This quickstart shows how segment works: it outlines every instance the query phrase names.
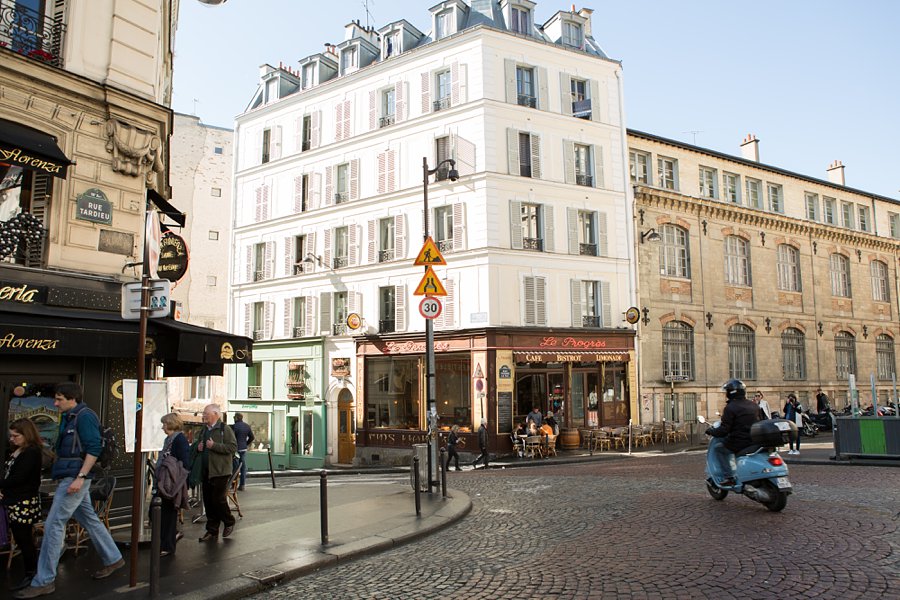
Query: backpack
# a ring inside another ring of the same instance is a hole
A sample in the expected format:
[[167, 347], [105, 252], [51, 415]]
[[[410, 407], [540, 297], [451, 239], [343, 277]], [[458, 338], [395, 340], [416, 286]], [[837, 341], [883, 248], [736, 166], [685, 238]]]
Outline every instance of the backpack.
[[102, 472], [108, 471], [119, 455], [119, 449], [113, 429], [101, 423], [96, 413], [91, 408], [86, 408], [76, 414], [73, 424], [73, 428], [75, 431], [75, 446], [81, 450], [81, 445], [77, 430], [77, 421], [81, 414], [85, 412], [92, 414], [97, 421], [100, 435], [101, 449], [100, 454], [91, 470], [95, 474]]

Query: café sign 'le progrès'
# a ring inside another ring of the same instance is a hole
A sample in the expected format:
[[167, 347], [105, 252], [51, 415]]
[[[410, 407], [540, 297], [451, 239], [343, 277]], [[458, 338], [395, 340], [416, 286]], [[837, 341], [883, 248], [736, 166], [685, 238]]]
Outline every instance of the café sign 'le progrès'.
[[76, 219], [81, 220], [108, 225], [112, 224], [112, 205], [102, 190], [95, 188], [91, 188], [78, 196], [76, 202]]

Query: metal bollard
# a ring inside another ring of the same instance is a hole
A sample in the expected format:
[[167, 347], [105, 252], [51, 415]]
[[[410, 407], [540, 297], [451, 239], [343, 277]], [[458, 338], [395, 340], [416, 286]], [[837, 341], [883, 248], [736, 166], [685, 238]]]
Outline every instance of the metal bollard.
[[421, 514], [420, 482], [419, 461], [418, 455], [413, 458], [413, 469], [415, 502], [416, 512], [417, 516]]
[[427, 463], [428, 471], [428, 494], [432, 493], [435, 483], [433, 475], [434, 468], [432, 462], [432, 444], [435, 443], [430, 437], [428, 443]]
[[272, 487], [274, 489], [276, 488], [276, 484], [275, 479], [273, 463], [271, 448], [267, 448], [268, 460], [270, 472]]
[[328, 527], [328, 515], [327, 492], [327, 472], [323, 469], [320, 473], [320, 510], [321, 532], [321, 543], [323, 546], [328, 544], [329, 540]]
[[441, 477], [441, 484], [442, 498], [447, 499], [447, 490], [446, 475], [448, 467], [449, 457], [445, 448], [441, 448], [440, 451]]
[[667, 453], [667, 423], [665, 417], [662, 420], [662, 432], [663, 444], [664, 448], [663, 449], [663, 453]]
[[161, 498], [158, 496], [154, 496], [151, 502], [151, 542], [150, 575], [149, 590], [151, 598], [159, 598], [160, 561], [161, 533]]

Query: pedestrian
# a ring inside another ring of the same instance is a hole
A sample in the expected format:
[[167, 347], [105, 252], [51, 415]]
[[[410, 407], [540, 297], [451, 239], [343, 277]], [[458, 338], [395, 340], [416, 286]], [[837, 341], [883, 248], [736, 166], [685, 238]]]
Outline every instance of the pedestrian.
[[816, 395], [817, 408], [816, 409], [817, 413], [826, 413], [830, 408], [830, 403], [828, 397], [821, 388], [818, 388]]
[[237, 445], [233, 429], [225, 426], [221, 419], [221, 408], [215, 404], [209, 404], [204, 408], [203, 419], [206, 426], [202, 432], [197, 448], [202, 465], [202, 497], [207, 518], [205, 534], [200, 538], [199, 542], [216, 541], [218, 537], [220, 524], [225, 525], [221, 537], [226, 538], [232, 534], [236, 520], [230, 510], [226, 499], [227, 488], [232, 472], [232, 458], [235, 454]]
[[244, 422], [242, 413], [238, 412], [234, 417], [235, 423], [231, 426], [235, 435], [237, 445], [237, 449], [240, 459], [240, 478], [238, 490], [244, 491], [247, 469], [246, 460], [246, 456], [249, 446], [255, 439], [250, 426]]
[[459, 442], [459, 425], [454, 424], [451, 428], [447, 443], [447, 464], [449, 469], [450, 458], [453, 458], [455, 462], [455, 470], [460, 471], [462, 470], [459, 465], [459, 455], [457, 450], [457, 446]]
[[109, 532], [97, 516], [90, 499], [91, 471], [102, 450], [99, 420], [95, 412], [83, 404], [83, 390], [78, 383], [64, 382], [56, 385], [54, 403], [60, 413], [56, 450], [57, 457], [52, 467], [52, 478], [56, 484], [51, 507], [44, 524], [44, 534], [39, 555], [37, 571], [29, 586], [15, 593], [13, 598], [31, 598], [54, 593], [58, 562], [65, 548], [65, 532], [68, 521], [73, 518], [85, 529], [105, 566], [92, 574], [94, 579], [103, 579], [108, 577], [125, 563]]
[[783, 410], [785, 419], [796, 423], [798, 431], [796, 442], [790, 439], [789, 446], [789, 450], [788, 454], [793, 455], [799, 455], [800, 439], [799, 431], [802, 427], [802, 410], [798, 401], [795, 395], [792, 393], [788, 395], [786, 403]]
[[6, 464], [5, 474], [0, 480], [0, 502], [6, 509], [12, 537], [21, 553], [24, 565], [24, 578], [10, 587], [11, 591], [21, 590], [29, 586], [36, 573], [38, 559], [33, 533], [33, 524], [40, 521], [41, 511], [39, 491], [41, 479], [42, 457], [42, 441], [36, 428], [30, 419], [21, 418], [12, 422], [9, 428], [9, 442], [14, 450]]
[[[187, 485], [187, 474], [190, 468], [190, 449], [188, 441], [182, 431], [183, 427], [183, 420], [175, 413], [169, 413], [160, 419], [166, 437], [156, 465], [157, 487], [155, 494], [161, 498], [160, 527], [160, 555], [164, 557], [175, 553], [178, 538], [177, 523], [178, 510], [183, 506], [186, 499]], [[177, 476], [164, 463], [170, 455], [184, 468], [183, 481], [175, 482], [165, 481], [164, 476]], [[171, 490], [167, 487], [170, 483], [179, 489]]]
[[473, 469], [477, 468], [477, 463], [483, 459], [483, 468], [487, 470], [489, 461], [488, 444], [488, 432], [486, 426], [487, 422], [485, 418], [482, 417], [478, 431], [478, 440], [481, 453], [472, 463]]
[[759, 409], [759, 420], [764, 420], [771, 419], [771, 412], [768, 404], [764, 397], [763, 392], [757, 391], [754, 396], [753, 401], [758, 405]]

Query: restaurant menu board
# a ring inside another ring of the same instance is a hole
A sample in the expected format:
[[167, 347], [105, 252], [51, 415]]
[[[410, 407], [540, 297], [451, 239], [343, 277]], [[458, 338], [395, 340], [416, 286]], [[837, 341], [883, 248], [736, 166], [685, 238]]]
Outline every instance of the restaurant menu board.
[[[160, 421], [161, 417], [169, 413], [167, 381], [163, 380], [145, 380], [142, 410], [143, 414], [142, 421], [141, 448], [143, 452], [158, 451], [162, 449], [166, 437]], [[125, 450], [130, 453], [134, 452], [135, 440], [135, 411], [137, 396], [137, 380], [127, 379], [123, 381], [123, 407], [125, 430]], [[132, 406], [132, 410], [126, 409]]]
[[513, 415], [512, 406], [512, 392], [498, 392], [498, 408], [497, 412], [498, 416], [497, 429], [497, 433], [512, 433], [512, 419]]

